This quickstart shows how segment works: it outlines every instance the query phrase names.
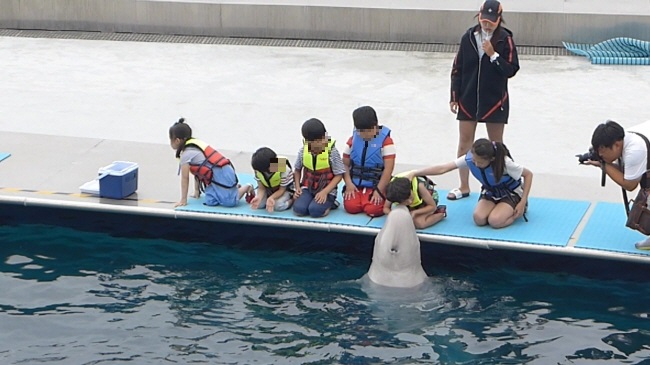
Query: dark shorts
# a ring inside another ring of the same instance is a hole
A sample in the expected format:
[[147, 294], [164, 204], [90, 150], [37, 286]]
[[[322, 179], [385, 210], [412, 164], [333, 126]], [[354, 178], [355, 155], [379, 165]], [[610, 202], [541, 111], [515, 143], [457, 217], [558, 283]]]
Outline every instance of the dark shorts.
[[499, 199], [495, 199], [494, 197], [486, 195], [486, 193], [482, 192], [480, 196], [479, 200], [487, 200], [493, 202], [494, 204], [505, 203], [509, 205], [514, 209], [519, 202], [521, 201], [521, 197], [517, 194], [513, 193], [510, 193], [509, 196], [506, 196]]
[[457, 120], [460, 122], [471, 122], [495, 124], [506, 124], [508, 123], [507, 119], [506, 121], [493, 121], [477, 120], [479, 121], [473, 120]]

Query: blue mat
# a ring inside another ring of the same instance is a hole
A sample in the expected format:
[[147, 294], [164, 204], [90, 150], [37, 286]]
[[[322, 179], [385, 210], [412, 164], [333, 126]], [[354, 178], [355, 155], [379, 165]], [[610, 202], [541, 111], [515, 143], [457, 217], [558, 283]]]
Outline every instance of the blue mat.
[[[418, 232], [425, 233], [470, 238], [518, 242], [559, 246], [565, 246], [568, 242], [580, 221], [591, 203], [584, 201], [573, 201], [539, 198], [530, 198], [528, 214], [529, 222], [520, 219], [509, 227], [502, 229], [495, 229], [488, 227], [477, 227], [474, 223], [472, 217], [473, 211], [478, 199], [478, 194], [474, 193], [469, 197], [458, 201], [448, 202], [446, 198], [447, 191], [439, 191], [441, 198], [440, 204], [446, 204], [448, 208], [448, 217], [434, 226]], [[203, 199], [189, 199], [187, 206], [175, 208], [176, 210], [197, 212], [273, 218], [297, 221], [329, 223], [361, 227], [368, 227], [380, 229], [385, 221], [385, 217], [371, 219], [364, 214], [351, 215], [345, 212], [342, 206], [341, 187], [339, 193], [338, 199], [341, 205], [338, 209], [331, 211], [327, 217], [321, 218], [298, 217], [294, 215], [292, 210], [270, 213], [265, 210], [253, 210], [242, 199], [238, 206], [232, 208], [226, 207], [210, 207], [203, 204]], [[255, 182], [252, 174], [239, 174], [240, 184]]]
[[[589, 207], [590, 203], [585, 201], [574, 201], [540, 198], [530, 198], [528, 211], [526, 215], [530, 222], [525, 222], [522, 217], [510, 226], [502, 229], [494, 229], [488, 226], [479, 227], [474, 224], [472, 216], [478, 199], [478, 193], [473, 193], [468, 197], [457, 201], [447, 202], [446, 198], [447, 192], [440, 190], [441, 204], [446, 204], [448, 215], [444, 220], [433, 226], [418, 232], [449, 236], [517, 242], [557, 246], [565, 246]], [[374, 218], [369, 226], [380, 228], [386, 217]]]
[[[353, 215], [346, 213], [343, 207], [343, 200], [341, 195], [342, 185], [339, 185], [338, 202], [342, 205], [337, 209], [330, 211], [327, 217], [321, 218], [299, 217], [294, 214], [292, 208], [286, 211], [269, 213], [264, 209], [259, 209], [255, 210], [251, 209], [249, 204], [242, 198], [236, 207], [222, 207], [218, 206], [214, 207], [207, 206], [203, 204], [204, 198], [197, 199], [189, 198], [187, 206], [175, 208], [176, 210], [209, 213], [214, 213], [263, 217], [292, 220], [296, 221], [315, 222], [340, 224], [354, 226], [364, 227], [370, 222], [371, 218], [364, 214], [359, 214]], [[253, 174], [238, 174], [240, 184], [252, 183], [255, 185]]]
[[590, 59], [592, 64], [606, 64], [629, 65], [650, 65], [650, 42], [630, 38], [622, 37], [620, 38], [614, 38], [594, 45], [590, 44], [580, 44], [563, 42], [564, 47], [569, 51], [578, 55], [585, 56]]
[[581, 234], [577, 243], [576, 247], [628, 253], [641, 254], [650, 255], [650, 251], [642, 250], [637, 250], [634, 246], [635, 243], [647, 237], [637, 231], [624, 227], [627, 219], [623, 205], [620, 203], [614, 203], [598, 202], [584, 230]]
[[0, 152], [0, 162], [7, 158], [11, 156], [11, 154], [9, 153]]

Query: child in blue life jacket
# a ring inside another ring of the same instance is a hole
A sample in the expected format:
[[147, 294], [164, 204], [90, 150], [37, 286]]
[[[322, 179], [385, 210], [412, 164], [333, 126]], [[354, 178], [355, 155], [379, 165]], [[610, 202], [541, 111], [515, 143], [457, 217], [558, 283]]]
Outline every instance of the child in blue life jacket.
[[314, 218], [326, 216], [330, 210], [336, 208], [337, 185], [342, 179], [345, 169], [339, 152], [335, 146], [335, 141], [329, 138], [322, 122], [316, 118], [312, 118], [303, 123], [302, 127], [303, 145], [298, 152], [297, 158], [294, 167], [294, 182], [300, 182], [300, 187], [295, 190], [294, 197], [295, 201], [293, 207], [294, 213], [299, 216], [310, 216]]
[[509, 151], [502, 142], [492, 142], [483, 138], [475, 141], [470, 151], [465, 155], [452, 162], [429, 167], [412, 172], [411, 175], [440, 175], [459, 168], [468, 168], [472, 174], [482, 185], [482, 189], [478, 203], [474, 211], [473, 218], [476, 225], [481, 226], [489, 224], [492, 228], [501, 228], [511, 225], [518, 217], [524, 216], [532, 183], [533, 172], [514, 162]]
[[375, 110], [369, 106], [362, 106], [353, 111], [354, 134], [348, 140], [343, 149], [343, 162], [346, 167], [346, 172], [343, 179], [345, 183], [343, 194], [345, 211], [352, 214], [364, 212], [371, 217], [377, 217], [384, 214], [383, 210], [385, 189], [391, 178], [395, 163], [395, 148], [390, 135], [391, 131], [388, 127], [379, 125]]
[[267, 147], [261, 147], [252, 155], [251, 164], [254, 171], [257, 184], [257, 191], [256, 195], [250, 202], [252, 209], [265, 209], [269, 212], [287, 210], [293, 205], [294, 183], [294, 177], [291, 165], [286, 158], [277, 156], [273, 150]]
[[170, 145], [176, 152], [176, 156], [179, 160], [179, 172], [181, 176], [181, 200], [176, 203], [175, 207], [187, 205], [189, 185], [189, 174], [195, 175], [194, 193], [193, 197], [198, 198], [201, 192], [205, 192], [205, 205], [214, 206], [220, 205], [230, 207], [234, 207], [244, 194], [254, 194], [252, 183], [240, 187], [233, 165], [229, 160], [216, 150], [202, 141], [192, 137], [192, 130], [182, 117], [169, 130]]
[[[421, 176], [416, 176], [410, 173], [401, 173], [391, 179], [387, 187], [387, 191], [386, 200], [383, 207], [385, 215], [391, 211], [391, 203], [402, 203], [407, 206], [413, 219], [414, 224], [417, 229], [424, 229], [434, 225], [446, 217], [446, 206], [442, 205], [438, 205], [439, 198], [438, 193], [435, 189], [435, 184], [428, 178]], [[411, 197], [407, 202], [403, 202], [404, 199], [400, 200], [394, 200], [391, 196], [403, 196], [408, 193]]]

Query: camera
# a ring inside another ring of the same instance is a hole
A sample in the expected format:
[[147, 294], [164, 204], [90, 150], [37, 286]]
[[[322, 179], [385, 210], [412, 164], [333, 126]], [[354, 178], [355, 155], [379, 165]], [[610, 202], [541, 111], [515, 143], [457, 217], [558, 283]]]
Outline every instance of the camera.
[[592, 148], [594, 147], [590, 147], [588, 152], [587, 152], [583, 154], [578, 154], [575, 156], [579, 158], [578, 159], [579, 164], [583, 164], [587, 161], [600, 161], [601, 159], [597, 152]]

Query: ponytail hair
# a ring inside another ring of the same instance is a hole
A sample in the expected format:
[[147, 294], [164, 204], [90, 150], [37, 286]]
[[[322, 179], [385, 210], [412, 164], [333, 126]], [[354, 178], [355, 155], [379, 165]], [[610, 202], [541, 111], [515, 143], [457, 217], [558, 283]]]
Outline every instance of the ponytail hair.
[[180, 153], [184, 150], [186, 141], [192, 138], [192, 130], [189, 125], [185, 123], [185, 118], [180, 118], [177, 122], [172, 125], [169, 130], [169, 136], [170, 140], [177, 138], [181, 139], [184, 142], [179, 145], [176, 151], [176, 158], [180, 158]]
[[475, 141], [472, 147], [472, 152], [473, 154], [482, 158], [490, 160], [490, 165], [494, 173], [495, 179], [496, 181], [500, 181], [505, 171], [505, 157], [512, 159], [510, 152], [504, 144], [500, 142], [490, 141], [484, 138], [482, 138]]

